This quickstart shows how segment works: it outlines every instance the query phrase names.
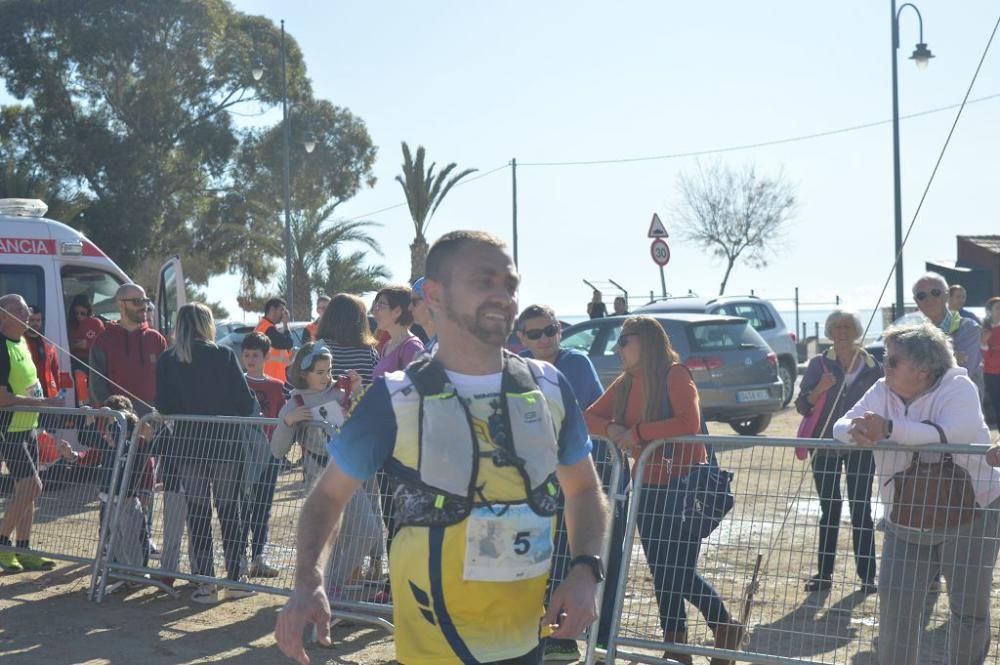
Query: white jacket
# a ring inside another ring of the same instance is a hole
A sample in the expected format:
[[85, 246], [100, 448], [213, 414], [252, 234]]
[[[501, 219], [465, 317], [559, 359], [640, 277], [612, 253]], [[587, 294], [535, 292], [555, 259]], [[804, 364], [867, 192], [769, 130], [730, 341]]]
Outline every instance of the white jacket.
[[[881, 379], [834, 425], [833, 436], [838, 441], [852, 443], [848, 432], [853, 418], [859, 417], [870, 411], [892, 421], [893, 430], [888, 440], [904, 445], [917, 446], [941, 443], [937, 429], [921, 422], [927, 420], [935, 423], [942, 428], [949, 443], [991, 444], [991, 437], [982, 413], [978, 390], [965, 369], [959, 367], [948, 370], [938, 383], [907, 405], [887, 387], [885, 379]], [[985, 460], [985, 455], [953, 455], [954, 461], [968, 471], [972, 479], [978, 505], [987, 506], [1000, 496], [1000, 469], [990, 467]], [[888, 514], [893, 495], [892, 477], [909, 466], [912, 460], [912, 452], [874, 450], [879, 494]], [[923, 453], [920, 460], [934, 463], [941, 458], [937, 453]]]

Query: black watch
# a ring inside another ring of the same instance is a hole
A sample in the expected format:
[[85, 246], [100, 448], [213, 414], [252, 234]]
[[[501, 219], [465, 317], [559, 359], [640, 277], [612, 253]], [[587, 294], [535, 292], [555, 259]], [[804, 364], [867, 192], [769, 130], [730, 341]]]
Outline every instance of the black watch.
[[603, 562], [600, 556], [592, 555], [578, 555], [569, 562], [570, 569], [577, 565], [584, 565], [589, 567], [595, 578], [598, 583], [605, 581], [605, 571]]

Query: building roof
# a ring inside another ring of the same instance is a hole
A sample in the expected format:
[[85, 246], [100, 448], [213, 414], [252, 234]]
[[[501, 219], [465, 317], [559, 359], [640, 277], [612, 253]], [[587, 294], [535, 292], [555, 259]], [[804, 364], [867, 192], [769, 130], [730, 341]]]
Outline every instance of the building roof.
[[966, 242], [986, 250], [992, 253], [1000, 255], [1000, 235], [978, 235], [974, 236], [957, 236], [957, 240]]

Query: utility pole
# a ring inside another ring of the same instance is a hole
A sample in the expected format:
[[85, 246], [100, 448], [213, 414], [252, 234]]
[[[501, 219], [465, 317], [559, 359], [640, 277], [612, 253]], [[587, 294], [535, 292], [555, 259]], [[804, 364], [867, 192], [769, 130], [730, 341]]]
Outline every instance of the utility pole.
[[512, 158], [510, 163], [512, 170], [512, 212], [513, 234], [513, 258], [516, 269], [518, 266], [518, 212], [517, 189], [517, 170], [516, 158]]

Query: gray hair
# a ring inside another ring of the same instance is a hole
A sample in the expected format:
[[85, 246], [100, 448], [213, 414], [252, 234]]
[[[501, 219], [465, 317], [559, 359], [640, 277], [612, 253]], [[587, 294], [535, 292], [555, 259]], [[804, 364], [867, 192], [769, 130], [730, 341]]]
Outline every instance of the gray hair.
[[949, 286], [947, 281], [940, 273], [929, 271], [922, 275], [914, 282], [911, 290], [915, 290], [918, 283], [926, 281], [933, 282], [938, 285], [943, 294], [949, 294]]
[[193, 359], [193, 345], [195, 341], [201, 340], [214, 344], [216, 330], [211, 309], [204, 304], [195, 302], [183, 305], [178, 311], [177, 316], [174, 348], [178, 360], [183, 363], [191, 363]]
[[844, 320], [849, 320], [853, 325], [855, 329], [855, 340], [861, 337], [864, 331], [863, 325], [859, 316], [855, 311], [841, 308], [835, 308], [828, 316], [825, 323], [825, 335], [827, 339], [832, 339], [832, 328], [838, 323]]
[[924, 322], [918, 324], [891, 326], [882, 334], [886, 349], [898, 353], [915, 367], [928, 373], [932, 385], [938, 381], [947, 370], [956, 366], [951, 340], [944, 332], [929, 322]]

